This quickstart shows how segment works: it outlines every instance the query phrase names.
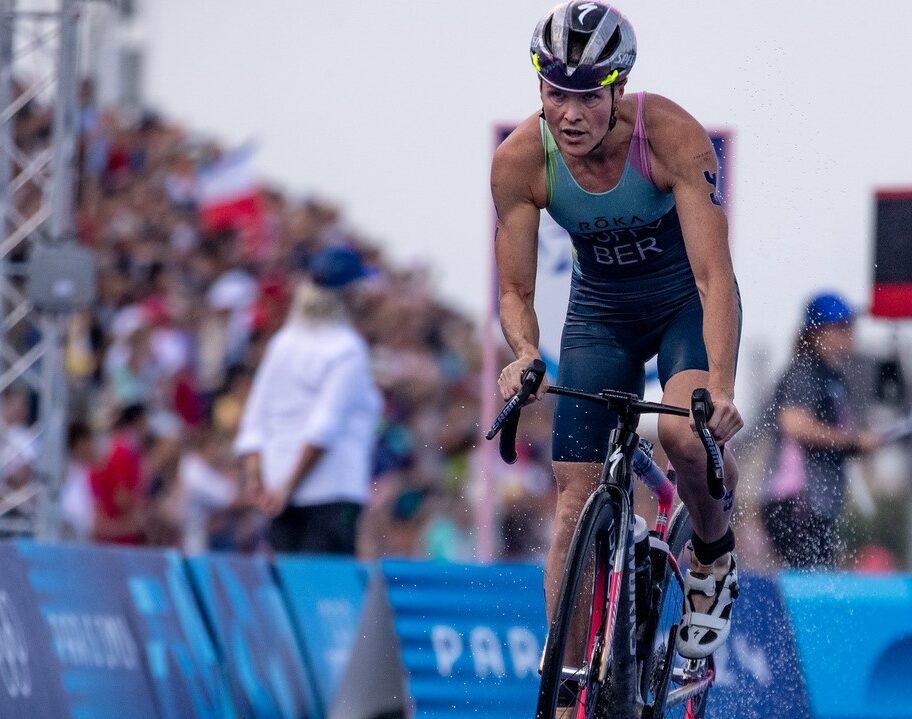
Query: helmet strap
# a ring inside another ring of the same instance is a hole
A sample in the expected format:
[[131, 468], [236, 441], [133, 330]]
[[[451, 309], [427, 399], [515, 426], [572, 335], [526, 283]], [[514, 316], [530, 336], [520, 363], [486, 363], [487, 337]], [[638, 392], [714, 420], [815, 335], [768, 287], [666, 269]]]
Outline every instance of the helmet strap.
[[615, 98], [615, 88], [613, 84], [610, 88], [611, 94], [611, 113], [608, 128], [609, 132], [613, 130], [617, 123], [617, 113], [616, 115], [617, 108]]

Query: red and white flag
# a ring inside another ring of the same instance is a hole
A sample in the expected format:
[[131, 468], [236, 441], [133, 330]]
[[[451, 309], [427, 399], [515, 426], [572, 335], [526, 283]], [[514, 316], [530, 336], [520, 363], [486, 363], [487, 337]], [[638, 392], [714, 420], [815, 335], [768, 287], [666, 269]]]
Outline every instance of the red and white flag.
[[227, 152], [213, 164], [200, 171], [198, 179], [200, 218], [202, 229], [207, 232], [217, 232], [233, 228], [249, 229], [260, 225], [262, 218], [262, 210], [260, 206], [259, 191], [252, 165], [252, 159], [255, 149], [252, 143], [248, 143], [238, 148]]

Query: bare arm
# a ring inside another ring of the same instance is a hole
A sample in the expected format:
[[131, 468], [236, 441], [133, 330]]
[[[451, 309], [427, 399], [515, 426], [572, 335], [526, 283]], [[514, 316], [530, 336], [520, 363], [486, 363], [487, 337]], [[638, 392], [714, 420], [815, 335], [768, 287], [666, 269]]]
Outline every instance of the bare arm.
[[498, 383], [505, 400], [519, 388], [521, 371], [532, 359], [539, 358], [539, 329], [534, 303], [540, 206], [536, 200], [529, 178], [535, 177], [537, 156], [529, 152], [529, 141], [516, 142], [511, 136], [495, 153], [491, 178], [492, 194], [497, 214], [497, 229], [495, 249], [499, 283], [499, 305], [501, 325], [505, 338], [517, 359], [504, 370]]
[[287, 483], [287, 495], [292, 496], [308, 476], [311, 471], [325, 454], [326, 448], [307, 443], [302, 449], [297, 462], [293, 470]]
[[804, 446], [824, 449], [860, 452], [872, 451], [882, 444], [875, 433], [865, 432], [848, 432], [839, 427], [821, 422], [806, 407], [784, 407], [779, 412], [778, 418], [780, 428], [783, 434]]
[[[735, 369], [738, 346], [739, 301], [728, 241], [728, 224], [716, 190], [718, 168], [715, 153], [706, 132], [695, 119], [667, 99], [652, 96], [651, 104], [660, 120], [649, 125], [661, 176], [673, 192], [689, 259], [703, 307], [703, 336], [709, 364], [708, 388], [715, 400], [721, 400], [733, 409]], [[728, 421], [723, 416], [709, 424], [723, 442], [740, 429], [741, 419], [732, 415]]]

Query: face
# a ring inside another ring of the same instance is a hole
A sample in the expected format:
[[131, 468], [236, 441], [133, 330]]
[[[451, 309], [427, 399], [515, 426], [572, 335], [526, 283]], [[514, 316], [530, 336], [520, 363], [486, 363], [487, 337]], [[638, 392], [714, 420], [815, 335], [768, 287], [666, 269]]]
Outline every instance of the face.
[[[609, 131], [612, 108], [612, 95], [609, 87], [593, 91], [580, 93], [561, 90], [542, 81], [540, 91], [546, 122], [562, 153], [573, 156], [583, 156], [589, 153], [599, 145]], [[615, 89], [615, 102], [619, 102], [623, 94], [623, 87], [619, 84]]]
[[837, 366], [844, 362], [852, 353], [854, 342], [854, 333], [852, 324], [828, 324], [817, 329], [816, 345], [821, 356], [826, 363]]

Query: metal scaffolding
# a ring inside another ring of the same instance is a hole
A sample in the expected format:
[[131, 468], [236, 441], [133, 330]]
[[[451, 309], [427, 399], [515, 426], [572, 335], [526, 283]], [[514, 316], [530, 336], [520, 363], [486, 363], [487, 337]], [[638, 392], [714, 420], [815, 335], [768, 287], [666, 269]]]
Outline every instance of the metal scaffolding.
[[[24, 388], [33, 401], [31, 426], [12, 428], [0, 415], [0, 535], [30, 535], [46, 538], [56, 537], [58, 495], [65, 469], [67, 393], [63, 354], [67, 313], [63, 311], [40, 311], [28, 297], [29, 258], [35, 248], [55, 248], [72, 242], [76, 149], [78, 134], [78, 43], [80, 0], [0, 0], [0, 396]], [[18, 480], [13, 469], [27, 458], [34, 458], [34, 473], [30, 481]]]

